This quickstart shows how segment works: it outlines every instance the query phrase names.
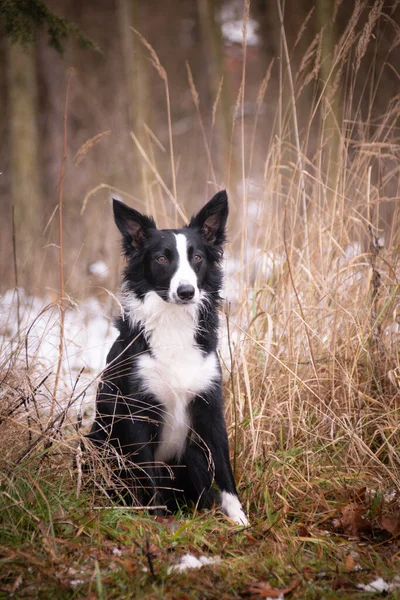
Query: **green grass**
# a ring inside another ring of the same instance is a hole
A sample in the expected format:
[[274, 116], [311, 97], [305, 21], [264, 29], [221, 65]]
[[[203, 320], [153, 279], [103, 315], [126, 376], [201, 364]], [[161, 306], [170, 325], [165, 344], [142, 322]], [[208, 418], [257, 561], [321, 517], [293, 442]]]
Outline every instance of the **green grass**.
[[[398, 543], [377, 529], [369, 537], [352, 539], [334, 530], [332, 523], [341, 506], [350, 501], [352, 491], [367, 484], [364, 478], [346, 478], [338, 472], [335, 477], [319, 477], [312, 481], [302, 496], [297, 492], [297, 503], [291, 501], [290, 484], [286, 495], [266, 489], [251, 500], [251, 488], [241, 490], [241, 495], [250, 508], [251, 528], [242, 528], [234, 525], [217, 511], [198, 513], [191, 511], [166, 519], [160, 519], [121, 507], [94, 509], [108, 501], [97, 498], [86, 488], [77, 499], [73, 472], [63, 471], [31, 459], [2, 480], [0, 500], [0, 597], [53, 599], [92, 598], [104, 599], [141, 598], [242, 598], [254, 581], [267, 581], [273, 588], [284, 588], [298, 579], [298, 584], [290, 596], [296, 598], [368, 598], [370, 593], [355, 589], [356, 583], [369, 583], [379, 576], [390, 582], [398, 571]], [[178, 573], [168, 573], [168, 568], [187, 552], [197, 556], [220, 557], [218, 564]], [[299, 452], [281, 454], [271, 466], [275, 474], [290, 467]], [[346, 559], [353, 552], [357, 553], [353, 568], [349, 573]], [[264, 483], [271, 475], [259, 463], [258, 472]]]

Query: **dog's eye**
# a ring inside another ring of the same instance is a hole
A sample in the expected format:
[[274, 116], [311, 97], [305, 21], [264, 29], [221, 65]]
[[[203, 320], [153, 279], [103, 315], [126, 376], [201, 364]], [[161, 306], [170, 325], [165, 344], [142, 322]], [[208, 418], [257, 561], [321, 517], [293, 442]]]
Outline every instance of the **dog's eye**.
[[202, 260], [202, 256], [198, 254], [195, 254], [193, 257], [194, 262], [198, 263]]
[[157, 257], [156, 260], [159, 264], [163, 264], [167, 263], [167, 258], [163, 255], [161, 255]]

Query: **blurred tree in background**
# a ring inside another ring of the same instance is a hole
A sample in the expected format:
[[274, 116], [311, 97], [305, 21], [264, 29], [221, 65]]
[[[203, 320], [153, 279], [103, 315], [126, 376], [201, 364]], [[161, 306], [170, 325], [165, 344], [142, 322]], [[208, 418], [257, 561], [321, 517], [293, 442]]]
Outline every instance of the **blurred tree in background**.
[[[240, 213], [242, 174], [265, 191], [266, 149], [271, 139], [286, 140], [296, 147], [292, 118], [293, 101], [277, 2], [252, 0], [247, 25], [246, 65], [243, 69], [242, 28], [245, 5], [242, 0], [152, 0], [102, 0], [74, 3], [64, 0], [0, 1], [0, 102], [3, 109], [0, 114], [0, 208], [0, 278], [2, 290], [13, 285], [11, 206], [15, 205], [15, 227], [20, 285], [39, 292], [45, 285], [47, 293], [58, 286], [56, 206], [63, 141], [62, 120], [68, 67], [74, 67], [69, 108], [66, 172], [64, 186], [65, 218], [64, 252], [68, 292], [84, 296], [93, 283], [88, 265], [101, 258], [110, 268], [107, 285], [112, 287], [117, 281], [118, 244], [107, 201], [112, 190], [139, 209], [155, 213], [161, 226], [175, 211], [169, 195], [174, 190], [170, 151], [172, 137], [178, 201], [188, 215], [219, 187], [228, 186], [232, 205], [232, 232]], [[339, 72], [335, 44], [347, 35], [368, 37], [357, 71], [351, 104], [354, 120], [367, 115], [372, 126], [400, 90], [396, 67], [399, 63], [399, 9], [393, 0], [368, 3], [286, 0], [283, 12], [284, 31], [296, 93], [298, 131], [308, 130], [302, 150], [305, 156], [315, 157], [321, 126], [331, 153], [325, 153], [329, 178], [335, 178], [335, 128], [345, 97], [345, 84], [352, 76], [352, 61], [358, 60], [353, 51], [342, 58], [348, 62], [348, 70]], [[155, 51], [168, 79], [172, 131], [169, 127], [165, 85], [150, 51], [131, 28], [140, 32]], [[329, 115], [321, 125], [311, 108], [316, 94], [326, 89], [323, 99]], [[377, 27], [368, 33], [371, 10], [376, 6], [382, 14]], [[246, 169], [251, 138], [255, 136], [251, 173]], [[282, 150], [282, 163], [295, 160], [287, 145]], [[365, 89], [367, 79], [380, 88], [378, 93]], [[389, 201], [381, 219], [389, 221], [392, 209]], [[259, 91], [263, 79], [269, 83], [264, 94]], [[187, 62], [193, 79], [189, 82]], [[87, 208], [80, 214], [85, 199]], [[132, 131], [140, 147], [132, 140]]]

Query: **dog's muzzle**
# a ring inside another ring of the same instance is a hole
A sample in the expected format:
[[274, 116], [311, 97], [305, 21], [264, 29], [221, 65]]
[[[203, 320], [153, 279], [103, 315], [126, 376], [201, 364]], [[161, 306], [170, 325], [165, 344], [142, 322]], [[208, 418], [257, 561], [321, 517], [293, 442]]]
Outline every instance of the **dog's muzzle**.
[[186, 284], [186, 283], [178, 286], [176, 293], [179, 299], [180, 300], [184, 302], [188, 302], [192, 300], [194, 298], [195, 292], [195, 287], [190, 284]]

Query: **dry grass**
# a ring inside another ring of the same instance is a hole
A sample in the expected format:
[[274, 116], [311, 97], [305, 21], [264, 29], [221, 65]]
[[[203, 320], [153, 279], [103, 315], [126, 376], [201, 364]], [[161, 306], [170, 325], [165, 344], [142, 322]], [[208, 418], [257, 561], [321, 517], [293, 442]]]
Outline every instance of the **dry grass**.
[[[105, 472], [90, 492], [81, 490], [80, 419], [71, 409], [83, 391], [78, 387], [71, 393], [58, 389], [57, 407], [50, 421], [44, 406], [51, 400], [50, 381], [40, 387], [41, 401], [37, 402], [37, 383], [44, 375], [29, 360], [23, 369], [17, 355], [24, 355], [24, 336], [2, 363], [3, 399], [0, 427], [8, 448], [2, 458], [2, 498], [4, 590], [30, 588], [32, 597], [49, 597], [60, 584], [63, 598], [77, 597], [76, 588], [88, 598], [123, 598], [131, 593], [152, 598], [236, 598], [255, 579], [269, 579], [281, 588], [297, 575], [302, 584], [292, 592], [295, 597], [324, 598], [361, 594], [351, 584], [394, 574], [400, 528], [389, 533], [381, 517], [389, 508], [393, 519], [399, 519], [398, 494], [386, 503], [384, 493], [400, 488], [400, 441], [399, 424], [400, 378], [399, 349], [400, 333], [399, 310], [400, 245], [398, 221], [399, 179], [397, 129], [399, 98], [394, 98], [378, 122], [365, 121], [355, 103], [356, 74], [381, 14], [382, 2], [376, 3], [359, 35], [355, 31], [361, 13], [357, 2], [353, 19], [330, 56], [331, 71], [313, 96], [308, 129], [299, 131], [295, 109], [315, 62], [325, 61], [318, 41], [308, 50], [307, 61], [293, 79], [289, 53], [285, 47], [289, 81], [282, 73], [280, 103], [276, 112], [276, 133], [264, 147], [262, 177], [255, 174], [252, 160], [257, 127], [249, 138], [244, 135], [242, 111], [239, 138], [242, 145], [243, 196], [229, 190], [233, 199], [228, 268], [228, 288], [231, 292], [223, 338], [226, 385], [226, 411], [240, 492], [254, 527], [239, 532], [216, 515], [197, 515], [161, 523], [127, 510], [92, 510], [109, 502], [99, 488], [109, 477]], [[167, 575], [169, 555], [185, 551], [223, 555], [223, 563], [217, 573], [207, 566], [199, 584], [198, 575]], [[350, 536], [332, 521], [350, 501], [368, 506], [371, 531]], [[175, 186], [170, 192], [153, 159], [142, 153], [174, 214], [156, 196], [146, 199], [148, 209], [154, 206], [173, 227], [178, 209]], [[380, 81], [371, 76], [364, 89], [373, 103]], [[270, 76], [270, 69], [261, 84], [255, 123]], [[356, 552], [362, 569], [356, 574], [348, 557]], [[167, 75], [150, 46], [143, 41], [166, 81]], [[318, 131], [315, 155], [311, 156], [308, 146]], [[245, 99], [245, 66], [238, 103]], [[387, 203], [392, 203], [392, 222], [385, 221]], [[193, 79], [188, 69], [192, 96], [198, 98]], [[27, 561], [32, 570], [27, 575], [21, 568]], [[35, 544], [40, 554], [27, 556]]]

